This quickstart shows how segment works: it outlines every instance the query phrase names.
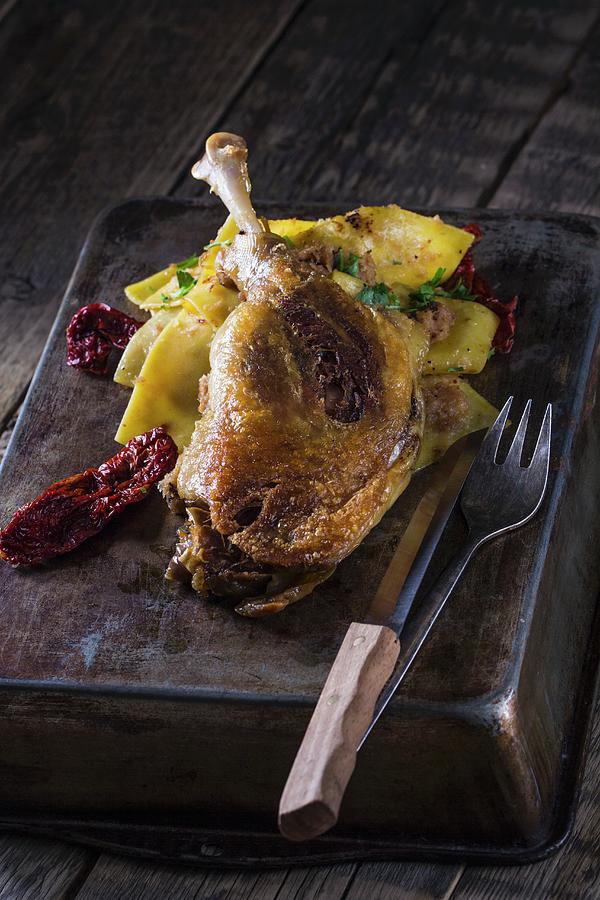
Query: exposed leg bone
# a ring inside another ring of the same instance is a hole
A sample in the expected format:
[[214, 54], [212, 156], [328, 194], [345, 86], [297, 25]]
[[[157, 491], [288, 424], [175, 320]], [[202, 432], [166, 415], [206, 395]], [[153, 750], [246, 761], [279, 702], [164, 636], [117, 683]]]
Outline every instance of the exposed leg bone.
[[217, 194], [232, 215], [240, 231], [247, 233], [262, 233], [264, 230], [255, 213], [250, 198], [251, 187], [248, 173], [247, 162], [248, 150], [244, 139], [238, 135], [227, 133], [216, 133], [207, 138], [205, 155], [192, 167], [191, 174], [195, 179], [207, 181], [213, 193]]

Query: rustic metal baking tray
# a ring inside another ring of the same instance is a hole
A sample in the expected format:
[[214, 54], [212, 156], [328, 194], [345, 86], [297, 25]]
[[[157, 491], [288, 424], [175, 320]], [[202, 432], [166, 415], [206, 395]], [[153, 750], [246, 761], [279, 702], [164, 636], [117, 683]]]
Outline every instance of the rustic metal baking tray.
[[[467, 572], [399, 693], [361, 753], [336, 830], [311, 844], [291, 845], [278, 836], [274, 825], [279, 794], [320, 689], [349, 621], [361, 617], [429, 476], [422, 472], [384, 520], [313, 596], [274, 618], [250, 622], [162, 580], [176, 523], [157, 495], [125, 513], [104, 532], [70, 555], [35, 570], [1, 569], [0, 724], [0, 824], [168, 859], [223, 866], [395, 857], [457, 858], [515, 862], [546, 854], [566, 837], [571, 819], [594, 683], [593, 622], [599, 583], [599, 411], [596, 399], [600, 305], [599, 222], [580, 216], [474, 210], [441, 212], [451, 222], [479, 221], [487, 237], [477, 251], [479, 264], [506, 298], [517, 292], [523, 297], [514, 354], [493, 359], [475, 383], [497, 405], [513, 392], [518, 404], [531, 395], [540, 414], [548, 400], [556, 406], [550, 488], [540, 514], [527, 526], [483, 548]], [[129, 394], [110, 380], [90, 377], [65, 367], [64, 328], [70, 316], [81, 304], [101, 300], [126, 308], [121, 286], [193, 251], [211, 238], [224, 215], [221, 206], [162, 199], [127, 201], [99, 218], [85, 245], [15, 431], [0, 476], [0, 521], [53, 480], [102, 460], [114, 452], [113, 433]], [[463, 536], [458, 514], [431, 567], [434, 577]], [[307, 218], [337, 211], [330, 205], [292, 207]], [[293, 209], [270, 207], [270, 216], [289, 215]]]

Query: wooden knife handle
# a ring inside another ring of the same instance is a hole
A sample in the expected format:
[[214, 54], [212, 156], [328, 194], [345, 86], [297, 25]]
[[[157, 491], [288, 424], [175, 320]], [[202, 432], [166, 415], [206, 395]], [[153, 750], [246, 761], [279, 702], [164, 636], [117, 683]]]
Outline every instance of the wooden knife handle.
[[358, 745], [371, 721], [377, 699], [393, 671], [399, 654], [399, 643], [395, 632], [385, 626], [352, 623], [341, 646], [320, 696], [286, 783], [280, 802], [278, 823], [281, 833], [290, 840], [299, 841], [316, 837], [335, 825], [344, 793], [355, 766]]

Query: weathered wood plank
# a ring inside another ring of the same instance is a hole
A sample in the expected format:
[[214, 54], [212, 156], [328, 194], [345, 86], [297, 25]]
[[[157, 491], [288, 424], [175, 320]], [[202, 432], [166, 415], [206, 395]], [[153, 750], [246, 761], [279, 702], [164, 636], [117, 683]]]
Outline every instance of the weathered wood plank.
[[88, 0], [69, 6], [55, 0], [42, 4], [24, 0], [11, 10], [0, 32], [0, 49], [4, 63], [0, 77], [0, 95], [3, 99], [0, 122], [0, 202], [3, 212], [0, 234], [0, 421], [12, 410], [31, 375], [88, 226], [100, 208], [132, 194], [164, 192], [195, 148], [198, 134], [210, 129], [299, 6], [300, 0], [284, 0], [276, 5], [264, 0], [249, 5], [243, 0], [230, 0], [225, 16], [219, 4], [204, 3], [201, 9], [191, 0], [172, 4], [164, 0], [134, 0], [128, 3], [103, 4]]
[[[492, 183], [513, 147], [521, 141], [554, 94], [596, 15], [590, 0], [541, 0], [523, 5], [506, 0], [488, 6], [483, 17], [480, 3], [463, 0], [446, 5], [415, 53], [414, 32], [394, 28], [378, 10], [376, 24], [369, 9], [363, 6], [362, 28], [352, 23], [352, 33], [370, 49], [374, 39], [377, 66], [365, 61], [360, 51], [342, 49], [343, 66], [331, 45], [347, 17], [357, 16], [352, 7], [341, 16], [335, 3], [318, 5], [318, 20], [306, 13], [294, 22], [255, 77], [221, 121], [220, 127], [244, 132], [254, 150], [253, 179], [256, 196], [315, 199], [338, 197], [352, 203], [363, 197], [389, 203], [393, 198], [407, 205], [475, 205]], [[364, 66], [374, 80], [366, 93], [359, 76]], [[177, 186], [177, 193], [198, 192], [186, 182]], [[408, 4], [396, 4], [399, 21]], [[319, 48], [319, 62], [305, 48]]]
[[[380, 0], [375, 16], [363, 2], [345, 3], [341, 13], [338, 0], [313, 0], [295, 20], [220, 123], [219, 127], [247, 136], [252, 156], [253, 187], [257, 196], [278, 200], [314, 198], [312, 172], [329, 168], [337, 137], [351, 127], [392, 56], [408, 61], [415, 55], [435, 21], [443, 0], [422, 4]], [[180, 196], [192, 196], [206, 191], [190, 178], [189, 165], [176, 184], [174, 192]]]
[[53, 841], [7, 834], [2, 834], [0, 838], [0, 900], [62, 900], [70, 889], [76, 890], [78, 885], [86, 876], [93, 864], [97, 854], [91, 851]]
[[195, 870], [119, 859], [102, 855], [77, 895], [77, 900], [139, 900], [186, 900], [198, 897], [217, 897], [221, 900], [276, 900], [339, 900], [347, 889], [357, 868], [354, 864], [325, 867], [274, 870], [262, 872], [239, 871]]
[[[211, 872], [168, 866], [161, 866], [141, 861], [129, 861], [102, 855], [77, 894], [77, 900], [120, 900], [125, 897], [129, 900], [166, 900], [170, 898], [181, 900], [192, 900], [199, 896], [224, 898], [231, 895], [240, 874], [233, 871]], [[258, 873], [250, 874], [250, 882], [256, 881]]]
[[529, 138], [522, 151], [492, 196], [490, 205], [508, 208], [542, 208], [596, 214], [600, 213], [600, 108], [598, 102], [600, 87], [600, 23], [592, 33], [581, 54], [553, 103]]
[[343, 900], [397, 900], [397, 898], [419, 898], [419, 900], [443, 900], [450, 896], [463, 871], [463, 867], [459, 865], [443, 865], [385, 862], [387, 863], [363, 864], [360, 868]]
[[[358, 869], [358, 864], [349, 864], [303, 868], [292, 868], [284, 872], [274, 871], [261, 873], [253, 888], [253, 896], [258, 900], [307, 900], [339, 900], [344, 897]], [[239, 893], [231, 893], [230, 898], [246, 897], [241, 889], [244, 882], [240, 882], [238, 886]]]
[[77, 900], [109, 900], [126, 897], [130, 900], [163, 900], [172, 897], [181, 900], [198, 896], [207, 897], [217, 896], [222, 900], [294, 900], [338, 900], [343, 897], [349, 900], [389, 900], [400, 897], [417, 897], [421, 900], [442, 900], [448, 896], [461, 874], [463, 867], [391, 863], [367, 864], [360, 867], [355, 864], [258, 872], [196, 871], [118, 859], [102, 855], [77, 895]]
[[362, 195], [388, 203], [392, 189], [401, 202], [407, 205], [477, 205], [506, 157], [544, 107], [572, 59], [594, 16], [588, 1], [540, 0], [525, 5], [504, 0], [487, 7], [483, 21], [481, 4], [468, 0], [447, 7], [414, 60], [391, 59], [367, 103], [330, 155], [336, 161], [328, 171], [306, 173], [314, 177], [314, 190], [329, 194]]

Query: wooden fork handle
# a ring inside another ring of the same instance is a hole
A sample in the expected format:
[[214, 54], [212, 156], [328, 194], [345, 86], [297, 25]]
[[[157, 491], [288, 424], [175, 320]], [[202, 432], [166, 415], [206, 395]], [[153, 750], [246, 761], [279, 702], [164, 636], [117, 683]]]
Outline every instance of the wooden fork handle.
[[291, 770], [280, 801], [278, 822], [281, 833], [290, 840], [301, 841], [316, 837], [331, 828], [337, 820], [341, 801], [355, 766], [357, 748], [372, 718], [378, 696], [394, 670], [400, 648], [396, 633], [385, 626], [352, 623], [347, 633], [324, 686]]

